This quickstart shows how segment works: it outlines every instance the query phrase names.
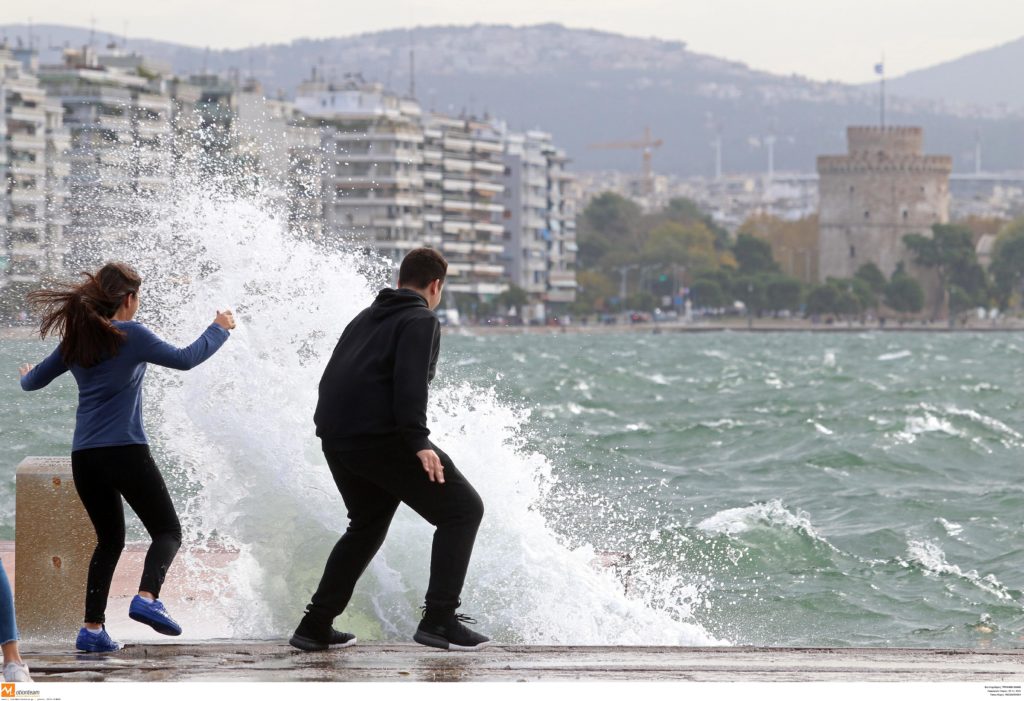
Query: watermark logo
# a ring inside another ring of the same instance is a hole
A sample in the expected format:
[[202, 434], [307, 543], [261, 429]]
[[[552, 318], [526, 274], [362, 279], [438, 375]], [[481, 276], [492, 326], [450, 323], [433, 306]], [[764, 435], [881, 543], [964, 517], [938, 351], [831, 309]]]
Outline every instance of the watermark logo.
[[0, 698], [14, 698], [16, 694], [15, 689], [16, 685], [13, 683], [0, 683]]

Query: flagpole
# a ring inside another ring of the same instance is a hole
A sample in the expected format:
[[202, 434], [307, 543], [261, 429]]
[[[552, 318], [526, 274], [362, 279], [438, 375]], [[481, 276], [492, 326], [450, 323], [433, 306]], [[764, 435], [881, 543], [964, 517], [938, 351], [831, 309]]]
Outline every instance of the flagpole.
[[880, 114], [881, 128], [885, 130], [885, 78], [884, 53], [880, 65]]

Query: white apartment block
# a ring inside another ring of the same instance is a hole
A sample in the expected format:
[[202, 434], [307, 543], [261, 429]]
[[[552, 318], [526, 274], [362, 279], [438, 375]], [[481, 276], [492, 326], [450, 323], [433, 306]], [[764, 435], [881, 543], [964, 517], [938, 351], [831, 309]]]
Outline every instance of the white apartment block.
[[323, 181], [322, 201], [325, 239], [343, 240], [370, 250], [391, 261], [395, 269], [406, 253], [424, 244], [424, 176], [422, 170], [424, 136], [418, 102], [385, 92], [381, 85], [350, 79], [339, 85], [313, 80], [299, 87], [295, 109], [304, 116], [303, 125], [321, 128], [323, 151]]
[[564, 152], [553, 145], [551, 135], [540, 131], [529, 131], [525, 133], [507, 132], [504, 137], [505, 189], [503, 200], [505, 206], [504, 259], [511, 282], [527, 292], [530, 302], [529, 309], [521, 311], [526, 321], [543, 321], [549, 313], [564, 313], [564, 306], [574, 301], [576, 288], [575, 267], [577, 247], [575, 230], [576, 198], [572, 186], [573, 178], [565, 168], [568, 160]]
[[34, 54], [21, 50], [11, 51], [0, 46], [0, 184], [0, 287], [12, 283], [37, 283], [45, 276], [57, 273], [62, 267], [64, 250], [63, 227], [67, 223], [64, 212], [65, 181], [68, 171], [65, 153], [68, 146], [68, 137], [63, 125], [60, 105], [49, 99], [32, 71]]
[[[440, 250], [449, 262], [446, 288], [449, 292], [483, 298], [503, 292], [509, 287], [501, 257], [504, 252], [502, 215], [505, 209], [500, 200], [504, 190], [503, 144], [500, 131], [490, 122], [433, 114], [426, 119], [425, 160], [424, 179], [431, 183], [431, 214], [440, 215]], [[436, 199], [439, 194], [441, 199], [438, 213]], [[441, 157], [439, 171], [437, 156], [439, 152]], [[431, 229], [435, 241], [437, 229]]]
[[171, 101], [164, 88], [164, 79], [150, 71], [140, 57], [113, 56], [108, 58], [118, 66], [104, 65], [105, 57], [98, 57], [89, 47], [79, 50], [66, 50], [62, 66], [41, 66], [38, 76], [48, 95], [60, 101], [71, 136], [69, 192], [68, 205], [72, 221], [68, 228], [71, 266], [94, 265], [102, 254], [97, 244], [120, 241], [138, 226], [142, 213], [139, 203], [165, 192], [169, 185], [173, 156], [171, 148]]

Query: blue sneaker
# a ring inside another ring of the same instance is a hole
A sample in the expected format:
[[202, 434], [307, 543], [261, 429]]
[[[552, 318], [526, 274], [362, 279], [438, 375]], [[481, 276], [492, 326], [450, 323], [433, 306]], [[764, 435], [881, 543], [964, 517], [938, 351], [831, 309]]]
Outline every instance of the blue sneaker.
[[83, 652], [111, 652], [119, 650], [121, 647], [119, 643], [111, 639], [104, 626], [99, 632], [92, 632], [83, 626], [79, 632], [76, 641], [76, 649]]
[[129, 617], [134, 620], [150, 626], [159, 633], [171, 636], [177, 636], [181, 634], [182, 630], [178, 623], [168, 614], [161, 600], [149, 601], [137, 595], [131, 601], [129, 612]]

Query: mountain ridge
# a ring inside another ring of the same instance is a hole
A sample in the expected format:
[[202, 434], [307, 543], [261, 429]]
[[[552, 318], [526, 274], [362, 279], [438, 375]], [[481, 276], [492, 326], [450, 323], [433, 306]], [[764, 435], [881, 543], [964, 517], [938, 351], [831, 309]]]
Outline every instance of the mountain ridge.
[[[691, 51], [684, 42], [627, 36], [601, 30], [575, 29], [550, 23], [521, 27], [485, 24], [416, 27], [225, 50], [211, 50], [166, 42], [130, 38], [127, 48], [170, 63], [179, 74], [231, 72], [260, 79], [269, 94], [292, 94], [296, 86], [315, 72], [322, 78], [338, 80], [355, 72], [407, 94], [413, 85], [410, 52], [414, 55], [416, 96], [426, 108], [456, 113], [492, 114], [506, 120], [513, 128], [540, 128], [552, 133], [581, 169], [639, 170], [640, 153], [590, 150], [588, 144], [638, 138], [646, 126], [665, 143], [654, 155], [655, 170], [683, 175], [710, 175], [715, 165], [711, 141], [721, 136], [726, 172], [757, 172], [766, 170], [768, 136], [775, 136], [775, 169], [810, 172], [819, 153], [845, 153], [845, 126], [878, 123], [878, 98], [871, 86], [858, 86], [779, 75], [753, 69], [743, 63]], [[959, 170], [969, 169], [977, 132], [983, 132], [994, 153], [985, 159], [988, 168], [1009, 168], [1024, 163], [1024, 145], [1018, 137], [1024, 117], [1017, 113], [959, 105], [926, 96], [922, 98], [895, 97], [889, 101], [889, 122], [919, 124], [925, 128], [930, 152], [953, 154]], [[87, 41], [91, 30], [57, 25], [34, 26], [37, 38], [49, 33], [50, 61], [60, 52], [50, 47]], [[18, 26], [24, 35], [26, 25], [0, 25], [0, 37], [11, 37]]]

